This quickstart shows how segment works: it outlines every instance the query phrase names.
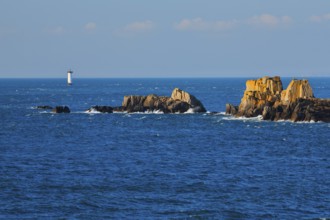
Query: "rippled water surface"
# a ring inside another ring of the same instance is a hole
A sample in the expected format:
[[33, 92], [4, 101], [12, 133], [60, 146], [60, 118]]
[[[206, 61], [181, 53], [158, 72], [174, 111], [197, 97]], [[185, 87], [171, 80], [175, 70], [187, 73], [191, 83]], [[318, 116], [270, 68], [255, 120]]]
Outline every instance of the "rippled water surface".
[[[170, 96], [172, 89], [178, 87], [191, 93], [201, 100], [209, 111], [224, 112], [226, 102], [238, 104], [245, 88], [245, 79], [76, 79], [71, 87], [66, 86], [64, 79], [0, 79], [0, 219], [40, 218], [116, 219], [127, 218], [135, 219], [156, 218], [276, 219], [305, 219], [330, 218], [330, 124], [320, 123], [265, 122], [257, 118], [249, 119], [237, 119], [221, 114], [123, 114], [88, 114], [83, 112], [93, 105], [120, 106], [124, 95], [134, 94], [139, 95], [155, 94]], [[330, 97], [330, 78], [311, 78], [310, 81], [317, 97]], [[72, 114], [54, 114], [32, 108], [38, 105], [69, 105]], [[290, 79], [283, 79], [285, 88]]]

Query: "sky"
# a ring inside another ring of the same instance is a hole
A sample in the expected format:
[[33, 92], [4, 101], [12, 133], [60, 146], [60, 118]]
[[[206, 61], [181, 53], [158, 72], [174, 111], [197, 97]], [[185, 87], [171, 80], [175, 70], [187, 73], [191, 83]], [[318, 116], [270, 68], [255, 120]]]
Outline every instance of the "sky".
[[330, 77], [330, 0], [182, 0], [168, 0], [164, 1], [146, 0], [58, 0], [54, 1], [36, 0], [0, 0], [0, 78], [65, 77], [69, 67], [74, 71], [74, 77], [107, 77], [247, 77], [269, 75], [300, 77], [323, 76]]

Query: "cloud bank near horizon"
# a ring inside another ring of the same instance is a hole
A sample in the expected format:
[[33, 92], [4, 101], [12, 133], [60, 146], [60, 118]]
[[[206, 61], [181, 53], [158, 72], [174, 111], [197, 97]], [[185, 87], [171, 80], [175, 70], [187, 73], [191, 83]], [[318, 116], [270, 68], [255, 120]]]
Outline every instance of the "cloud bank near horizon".
[[183, 0], [175, 3], [175, 6], [168, 1], [160, 2], [142, 0], [131, 2], [110, 0], [96, 3], [82, 2], [78, 4], [62, 0], [55, 2], [46, 1], [38, 5], [34, 2], [17, 4], [17, 0], [4, 2], [0, 10], [0, 76], [11, 75], [44, 75], [55, 76], [70, 67], [87, 76], [107, 76], [107, 74], [119, 76], [165, 76], [169, 75], [190, 76], [196, 75], [211, 76], [237, 75], [257, 73], [276, 73], [287, 75], [297, 72], [306, 75], [318, 74], [323, 75], [329, 74], [330, 64], [327, 60], [330, 49], [328, 41], [330, 34], [329, 26], [330, 22], [330, 2], [316, 0], [312, 2], [300, 2], [300, 10], [296, 10], [298, 0], [282, 3], [275, 1], [263, 2], [259, 0], [239, 0], [239, 8], [236, 2], [221, 0], [197, 1]]

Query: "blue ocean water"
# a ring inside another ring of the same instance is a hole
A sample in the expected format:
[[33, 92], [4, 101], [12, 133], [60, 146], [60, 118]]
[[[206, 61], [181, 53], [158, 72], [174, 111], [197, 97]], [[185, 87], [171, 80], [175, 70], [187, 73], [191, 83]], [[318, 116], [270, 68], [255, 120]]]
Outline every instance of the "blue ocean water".
[[[225, 112], [225, 103], [239, 104], [245, 87], [245, 78], [213, 79], [74, 79], [74, 86], [67, 86], [65, 79], [0, 79], [0, 218], [5, 219], [128, 219], [186, 218], [200, 219], [307, 219], [330, 218], [330, 123], [316, 123], [268, 122], [257, 118], [239, 119], [221, 114], [88, 114], [83, 112], [93, 105], [120, 106], [124, 95], [146, 95], [151, 93], [170, 96], [172, 90], [177, 87], [187, 91], [201, 100], [209, 111]], [[330, 98], [330, 78], [309, 78], [315, 97]], [[51, 114], [46, 111], [33, 108], [38, 105], [69, 105], [72, 114]], [[284, 88], [288, 85], [290, 78], [284, 78]]]

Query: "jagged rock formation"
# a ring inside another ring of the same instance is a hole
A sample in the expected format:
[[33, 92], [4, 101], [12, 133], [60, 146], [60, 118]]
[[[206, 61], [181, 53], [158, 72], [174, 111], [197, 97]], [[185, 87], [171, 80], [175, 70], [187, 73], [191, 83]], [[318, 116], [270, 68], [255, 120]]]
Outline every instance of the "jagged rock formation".
[[192, 95], [188, 93], [177, 88], [175, 88], [172, 93], [171, 97], [162, 96], [158, 96], [153, 94], [146, 96], [136, 96], [132, 95], [128, 96], [125, 96], [123, 101], [121, 110], [129, 112], [135, 112], [156, 111], [161, 111], [165, 113], [182, 113], [187, 112], [190, 108], [195, 112], [206, 112], [206, 110], [202, 103], [198, 99]]
[[277, 77], [265, 77], [255, 80], [248, 80], [246, 83], [246, 88], [243, 97], [239, 106], [234, 106], [230, 104], [226, 104], [226, 113], [236, 116], [255, 117], [261, 114], [264, 120], [282, 120], [303, 121], [321, 121], [330, 122], [330, 99], [320, 99], [314, 98], [312, 88], [307, 80], [292, 80], [286, 90], [283, 90], [282, 83], [280, 77], [276, 76]]
[[264, 106], [267, 104], [265, 103], [275, 102], [276, 100], [280, 100], [281, 90], [282, 92], [282, 83], [279, 77], [269, 78], [271, 77], [264, 77], [257, 80], [248, 80], [246, 83], [246, 89], [244, 93], [243, 97], [239, 106], [237, 115], [241, 116], [252, 117], [260, 115]]
[[51, 111], [54, 113], [70, 113], [70, 110], [68, 106], [57, 106]]

